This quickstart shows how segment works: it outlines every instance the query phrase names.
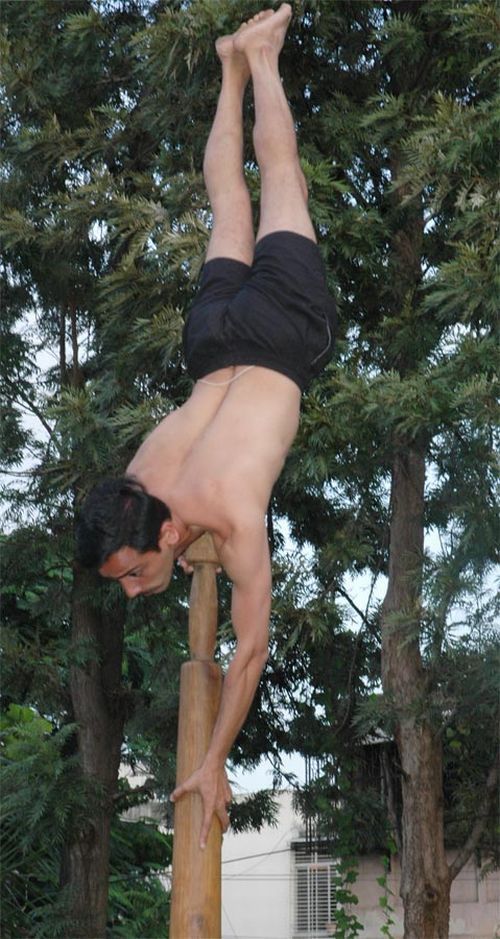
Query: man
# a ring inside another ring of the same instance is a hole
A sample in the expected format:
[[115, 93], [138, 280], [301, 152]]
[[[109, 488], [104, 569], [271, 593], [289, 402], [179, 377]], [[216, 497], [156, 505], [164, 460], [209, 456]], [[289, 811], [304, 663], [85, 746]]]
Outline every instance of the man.
[[[301, 392], [332, 356], [335, 319], [334, 303], [327, 293], [324, 272], [307, 206], [307, 189], [299, 162], [293, 121], [278, 72], [278, 61], [292, 10], [284, 3], [277, 12], [263, 10], [231, 36], [221, 37], [215, 46], [222, 65], [222, 87], [204, 158], [204, 176], [213, 212], [213, 225], [198, 296], [187, 318], [184, 341], [188, 371], [196, 382], [188, 402], [164, 419], [139, 448], [122, 480], [104, 480], [86, 499], [79, 525], [80, 556], [85, 564], [97, 566], [103, 576], [118, 580], [128, 597], [159, 592], [168, 587], [174, 562], [205, 529], [212, 533], [220, 560], [232, 583], [232, 618], [238, 646], [225, 678], [220, 710], [203, 766], [172, 793], [174, 801], [190, 790], [200, 792], [205, 809], [200, 845], [205, 844], [214, 811], [226, 831], [229, 822], [226, 807], [231, 795], [224, 767], [230, 749], [249, 711], [267, 655], [271, 592], [270, 560], [264, 518], [272, 490], [297, 431]], [[244, 90], [251, 75], [255, 102], [254, 146], [261, 176], [261, 214], [255, 244], [249, 195], [244, 181], [242, 109]]]

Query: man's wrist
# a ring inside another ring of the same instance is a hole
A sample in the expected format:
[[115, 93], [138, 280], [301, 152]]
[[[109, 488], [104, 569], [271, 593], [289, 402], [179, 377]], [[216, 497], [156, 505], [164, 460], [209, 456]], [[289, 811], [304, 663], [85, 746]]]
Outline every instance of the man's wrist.
[[212, 752], [209, 749], [203, 762], [203, 768], [211, 772], [219, 772], [225, 769], [225, 756]]

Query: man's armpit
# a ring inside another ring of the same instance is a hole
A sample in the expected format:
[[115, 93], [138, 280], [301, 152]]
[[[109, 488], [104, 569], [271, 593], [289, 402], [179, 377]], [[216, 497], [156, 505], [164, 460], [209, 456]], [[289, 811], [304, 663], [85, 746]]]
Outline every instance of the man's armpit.
[[252, 581], [268, 582], [270, 590], [271, 578], [271, 571], [269, 549], [264, 519], [261, 524], [253, 524], [239, 525], [224, 542], [221, 546], [219, 555], [225, 570], [232, 581], [240, 586], [251, 585]]

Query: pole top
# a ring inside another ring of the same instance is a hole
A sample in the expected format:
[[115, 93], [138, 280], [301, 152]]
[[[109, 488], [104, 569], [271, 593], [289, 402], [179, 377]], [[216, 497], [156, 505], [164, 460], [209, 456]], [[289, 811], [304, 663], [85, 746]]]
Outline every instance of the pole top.
[[199, 563], [210, 563], [218, 566], [220, 563], [213, 541], [212, 535], [206, 531], [195, 541], [188, 547], [185, 553], [185, 557], [188, 562], [193, 565]]

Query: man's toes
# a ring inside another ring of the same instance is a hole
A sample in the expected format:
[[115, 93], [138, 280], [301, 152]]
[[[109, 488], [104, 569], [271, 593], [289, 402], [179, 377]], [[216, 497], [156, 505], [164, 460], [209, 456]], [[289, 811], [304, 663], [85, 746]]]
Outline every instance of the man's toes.
[[251, 19], [255, 22], [263, 20], [268, 18], [273, 15], [275, 11], [274, 11], [270, 9], [259, 12]]
[[253, 25], [259, 21], [266, 19], [270, 16], [274, 15], [274, 11], [270, 9], [259, 12], [241, 25], [240, 29], [244, 29], [249, 27], [249, 26]]

